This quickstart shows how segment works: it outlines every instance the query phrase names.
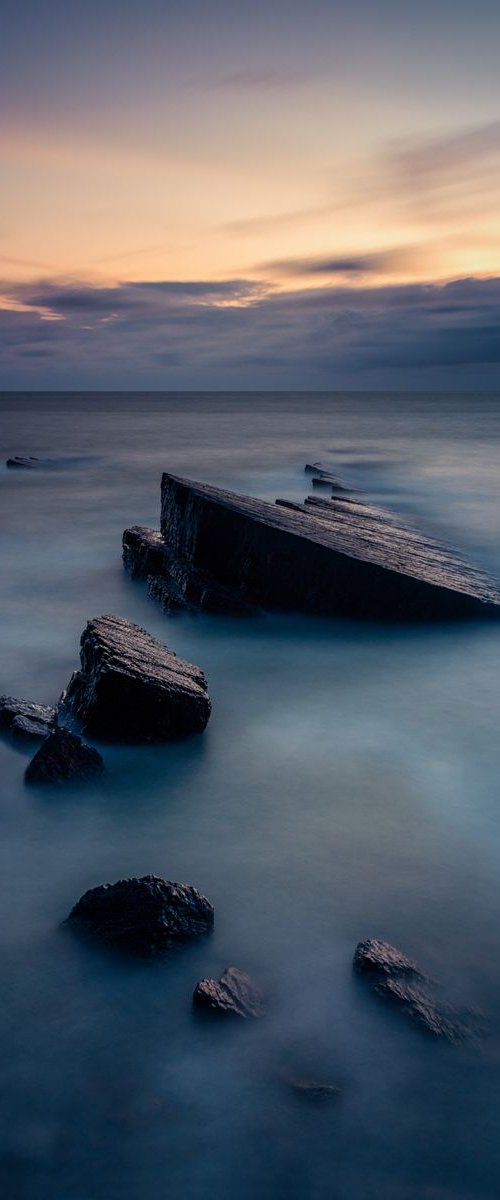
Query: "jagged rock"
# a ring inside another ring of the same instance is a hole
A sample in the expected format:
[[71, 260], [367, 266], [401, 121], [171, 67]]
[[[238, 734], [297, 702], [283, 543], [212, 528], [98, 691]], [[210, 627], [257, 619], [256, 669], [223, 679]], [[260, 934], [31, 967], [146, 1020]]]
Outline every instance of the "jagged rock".
[[465, 1040], [470, 1035], [468, 1030], [454, 1009], [434, 997], [431, 983], [411, 959], [389, 943], [376, 939], [369, 939], [357, 945], [353, 961], [354, 969], [366, 978], [375, 994], [380, 998], [390, 1001], [426, 1032], [454, 1043]]
[[263, 994], [257, 983], [247, 974], [234, 967], [228, 967], [219, 980], [211, 979], [204, 979], [199, 982], [195, 990], [193, 999], [196, 1006], [217, 1014], [235, 1016], [246, 1019], [258, 1018], [264, 1015], [265, 1008]]
[[360, 500], [341, 495], [333, 498], [310, 497], [303, 505], [275, 504], [167, 474], [162, 479], [161, 533], [136, 527], [124, 533], [124, 561], [133, 574], [150, 579], [174, 579], [187, 603], [215, 611], [214, 604], [222, 604], [218, 611], [242, 611], [246, 608], [281, 609], [395, 621], [424, 621], [500, 615], [500, 587], [442, 546], [412, 528], [397, 517]]
[[25, 771], [25, 781], [30, 784], [47, 784], [58, 785], [70, 782], [90, 779], [101, 773], [104, 767], [101, 755], [93, 748], [82, 742], [81, 738], [67, 730], [58, 727], [46, 737]]
[[257, 607], [242, 593], [219, 582], [208, 572], [195, 569], [188, 562], [177, 557], [171, 552], [160, 532], [137, 526], [125, 531], [123, 537], [123, 559], [125, 567], [133, 578], [147, 579], [149, 596], [159, 601], [164, 611], [171, 612], [182, 609], [190, 611], [198, 609], [216, 615], [254, 615]]
[[67, 920], [85, 933], [113, 947], [139, 955], [152, 956], [168, 951], [179, 944], [211, 931], [214, 923], [214, 907], [196, 888], [184, 883], [174, 883], [153, 875], [148, 875], [141, 878], [130, 878], [92, 888], [85, 893], [73, 908]]
[[44, 739], [54, 726], [56, 718], [56, 711], [53, 707], [3, 695], [0, 699], [0, 730], [10, 733], [15, 736], [29, 740]]
[[63, 717], [74, 717], [81, 723], [84, 731], [99, 737], [122, 741], [151, 741], [172, 739], [203, 731], [212, 712], [205, 676], [199, 668], [185, 661], [142, 628], [120, 617], [107, 615], [89, 621], [81, 637], [81, 670], [74, 673], [58, 709]]
[[415, 963], [390, 943], [377, 939], [368, 939], [357, 944], [353, 962], [356, 971], [371, 973], [379, 977], [402, 976], [409, 976], [423, 978]]
[[33, 456], [14, 456], [6, 459], [6, 465], [8, 468], [23, 469], [31, 469], [42, 468], [49, 464], [45, 461]]

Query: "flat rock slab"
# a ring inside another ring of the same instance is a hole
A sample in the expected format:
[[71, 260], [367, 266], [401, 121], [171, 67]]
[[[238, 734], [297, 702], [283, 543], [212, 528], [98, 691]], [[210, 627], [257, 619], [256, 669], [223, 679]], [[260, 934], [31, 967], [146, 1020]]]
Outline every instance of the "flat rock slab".
[[66, 921], [97, 940], [120, 950], [147, 957], [158, 955], [170, 950], [176, 946], [211, 931], [214, 923], [214, 909], [210, 902], [195, 888], [185, 883], [178, 884], [153, 875], [148, 875], [141, 878], [131, 878], [93, 888], [86, 892], [72, 910]]
[[77, 718], [84, 731], [98, 737], [121, 741], [162, 741], [202, 732], [206, 726], [211, 710], [206, 678], [200, 668], [185, 661], [141, 627], [115, 615], [106, 615], [89, 621], [81, 637], [81, 669], [74, 674], [60, 703], [61, 716]]
[[81, 738], [66, 729], [56, 728], [43, 742], [25, 772], [25, 781], [29, 784], [42, 784], [59, 785], [92, 779], [103, 771], [104, 765], [101, 755], [93, 748], [83, 743]]
[[205, 591], [221, 589], [239, 605], [405, 622], [458, 619], [500, 615], [500, 587], [447, 548], [406, 524], [400, 518], [357, 499], [311, 497], [303, 504], [275, 504], [165, 473], [162, 479], [161, 532], [135, 528], [124, 532], [124, 556], [127, 567], [138, 576], [175, 579], [185, 597], [197, 604], [197, 581], [204, 580]]
[[195, 1006], [215, 1014], [239, 1017], [245, 1019], [258, 1018], [264, 1016], [265, 1008], [263, 992], [257, 983], [247, 974], [235, 967], [228, 967], [219, 980], [211, 979], [204, 979], [199, 982], [195, 990], [193, 998]]
[[28, 740], [40, 740], [47, 736], [54, 726], [56, 718], [56, 709], [49, 706], [9, 696], [1, 696], [0, 701], [0, 729], [13, 735]]
[[452, 1007], [443, 1003], [434, 995], [432, 985], [412, 960], [391, 944], [377, 939], [367, 939], [356, 947], [353, 962], [354, 969], [366, 979], [375, 995], [391, 1003], [407, 1016], [426, 1033], [456, 1044], [470, 1038], [471, 1031]]

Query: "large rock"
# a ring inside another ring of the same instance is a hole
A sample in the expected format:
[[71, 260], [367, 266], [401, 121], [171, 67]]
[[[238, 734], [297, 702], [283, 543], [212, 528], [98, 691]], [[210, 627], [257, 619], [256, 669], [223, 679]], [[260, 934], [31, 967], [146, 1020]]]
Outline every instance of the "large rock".
[[198, 607], [208, 607], [222, 597], [221, 611], [241, 611], [245, 606], [402, 621], [424, 621], [500, 614], [500, 588], [456, 554], [409, 526], [399, 518], [358, 499], [309, 497], [305, 504], [275, 504], [164, 473], [162, 480], [161, 533], [138, 527], [124, 531], [124, 558], [127, 568], [138, 577], [157, 580], [169, 582], [165, 590], [159, 584], [156, 594], [161, 597], [174, 581], [181, 596]]
[[44, 784], [59, 785], [91, 779], [103, 771], [104, 765], [101, 755], [93, 748], [83, 743], [80, 737], [65, 729], [58, 727], [45, 739], [26, 769], [24, 778], [28, 784]]
[[195, 1006], [216, 1014], [234, 1016], [246, 1019], [258, 1018], [264, 1015], [265, 1007], [263, 994], [258, 984], [247, 974], [235, 967], [228, 967], [218, 981], [214, 979], [204, 979], [199, 982], [195, 990], [193, 998]]
[[174, 883], [153, 875], [140, 878], [131, 878], [93, 888], [86, 892], [73, 908], [67, 920], [85, 933], [109, 945], [134, 954], [155, 956], [212, 930], [214, 922], [214, 907], [196, 888], [184, 883]]
[[56, 715], [56, 709], [49, 706], [8, 696], [1, 696], [0, 701], [0, 730], [7, 732], [16, 737], [28, 740], [39, 740], [46, 737], [55, 725]]
[[366, 979], [375, 995], [390, 1002], [428, 1034], [457, 1043], [470, 1037], [470, 1031], [454, 1009], [437, 998], [431, 983], [411, 959], [391, 944], [377, 939], [367, 939], [356, 947], [353, 963], [355, 970]]
[[81, 669], [74, 674], [60, 703], [60, 713], [64, 718], [75, 717], [86, 732], [99, 737], [122, 741], [152, 741], [172, 739], [203, 731], [209, 719], [211, 708], [206, 679], [201, 669], [185, 661], [142, 628], [120, 617], [108, 615], [89, 621], [81, 639]]

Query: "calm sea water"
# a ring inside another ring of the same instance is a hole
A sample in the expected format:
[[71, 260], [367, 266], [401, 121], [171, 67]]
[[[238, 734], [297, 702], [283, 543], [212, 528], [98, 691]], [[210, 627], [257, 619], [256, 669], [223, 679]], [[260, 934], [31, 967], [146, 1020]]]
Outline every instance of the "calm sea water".
[[[0, 1178], [6, 1200], [144, 1200], [154, 1194], [188, 1200], [484, 1200], [500, 1196], [499, 1100], [500, 1096], [500, 630], [489, 624], [413, 631], [289, 616], [240, 620], [163, 616], [121, 569], [121, 533], [131, 523], [158, 525], [160, 474], [165, 469], [269, 498], [305, 496], [304, 462], [327, 459], [351, 483], [450, 540], [500, 577], [500, 399], [486, 396], [129, 394], [2, 395], [2, 457], [23, 453], [62, 459], [58, 471], [0, 472], [2, 572], [0, 576], [2, 692], [54, 702], [78, 660], [78, 639], [87, 619], [110, 610], [137, 621], [207, 671], [214, 713], [205, 736], [169, 748], [106, 747], [107, 778], [81, 793], [35, 794], [22, 786], [27, 752], [1, 742], [1, 1073], [3, 1077]], [[156, 965], [119, 962], [60, 931], [60, 923], [85, 888], [148, 871], [196, 884], [216, 905], [215, 936]], [[367, 936], [387, 937], [419, 960], [453, 1001], [482, 1011], [489, 1033], [478, 1045], [456, 1048], [434, 1044], [355, 985], [350, 965], [356, 941]], [[269, 995], [268, 1019], [247, 1028], [194, 1019], [191, 993], [199, 977], [218, 973], [231, 963], [258, 975]], [[287, 1071], [321, 1078], [343, 1089], [337, 1104], [311, 1107], [290, 1093], [280, 1077]]]

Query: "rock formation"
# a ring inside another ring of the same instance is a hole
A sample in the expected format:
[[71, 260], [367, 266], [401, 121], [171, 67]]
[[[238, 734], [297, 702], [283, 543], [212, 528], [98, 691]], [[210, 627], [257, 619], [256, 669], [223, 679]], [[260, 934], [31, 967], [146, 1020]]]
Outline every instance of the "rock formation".
[[193, 998], [195, 1006], [220, 1015], [236, 1016], [244, 1019], [258, 1018], [264, 1015], [265, 1008], [263, 994], [257, 983], [248, 975], [235, 967], [228, 967], [219, 980], [211, 979], [204, 979], [199, 982], [195, 990]]
[[8, 696], [1, 696], [0, 701], [0, 730], [26, 740], [39, 740], [46, 737], [56, 723], [56, 709], [49, 706]]
[[106, 615], [88, 622], [81, 639], [81, 669], [74, 673], [60, 703], [59, 711], [63, 719], [76, 718], [85, 732], [99, 737], [122, 741], [152, 741], [172, 739], [203, 731], [212, 711], [205, 677], [199, 668], [185, 661], [139, 626], [117, 616]]
[[466, 1040], [470, 1035], [470, 1031], [453, 1008], [436, 998], [432, 984], [420, 971], [414, 962], [389, 943], [375, 939], [369, 939], [356, 947], [353, 963], [355, 970], [365, 977], [371, 988], [378, 997], [391, 1002], [428, 1034], [456, 1043]]
[[193, 605], [214, 611], [237, 612], [257, 607], [397, 621], [424, 621], [500, 614], [500, 588], [457, 556], [390, 514], [358, 499], [310, 497], [304, 504], [274, 504], [166, 474], [162, 478], [161, 532], [135, 527], [124, 533], [124, 562], [134, 576], [148, 579], [150, 592], [163, 600], [167, 608]]
[[214, 922], [214, 908], [196, 888], [184, 883], [174, 883], [153, 875], [148, 875], [141, 878], [131, 878], [93, 888], [86, 892], [73, 908], [66, 922], [99, 941], [124, 951], [143, 956], [155, 956], [212, 930]]
[[44, 784], [59, 785], [91, 779], [102, 772], [104, 768], [102, 757], [96, 750], [82, 742], [81, 738], [65, 729], [58, 727], [46, 737], [25, 771], [25, 781], [30, 784]]

